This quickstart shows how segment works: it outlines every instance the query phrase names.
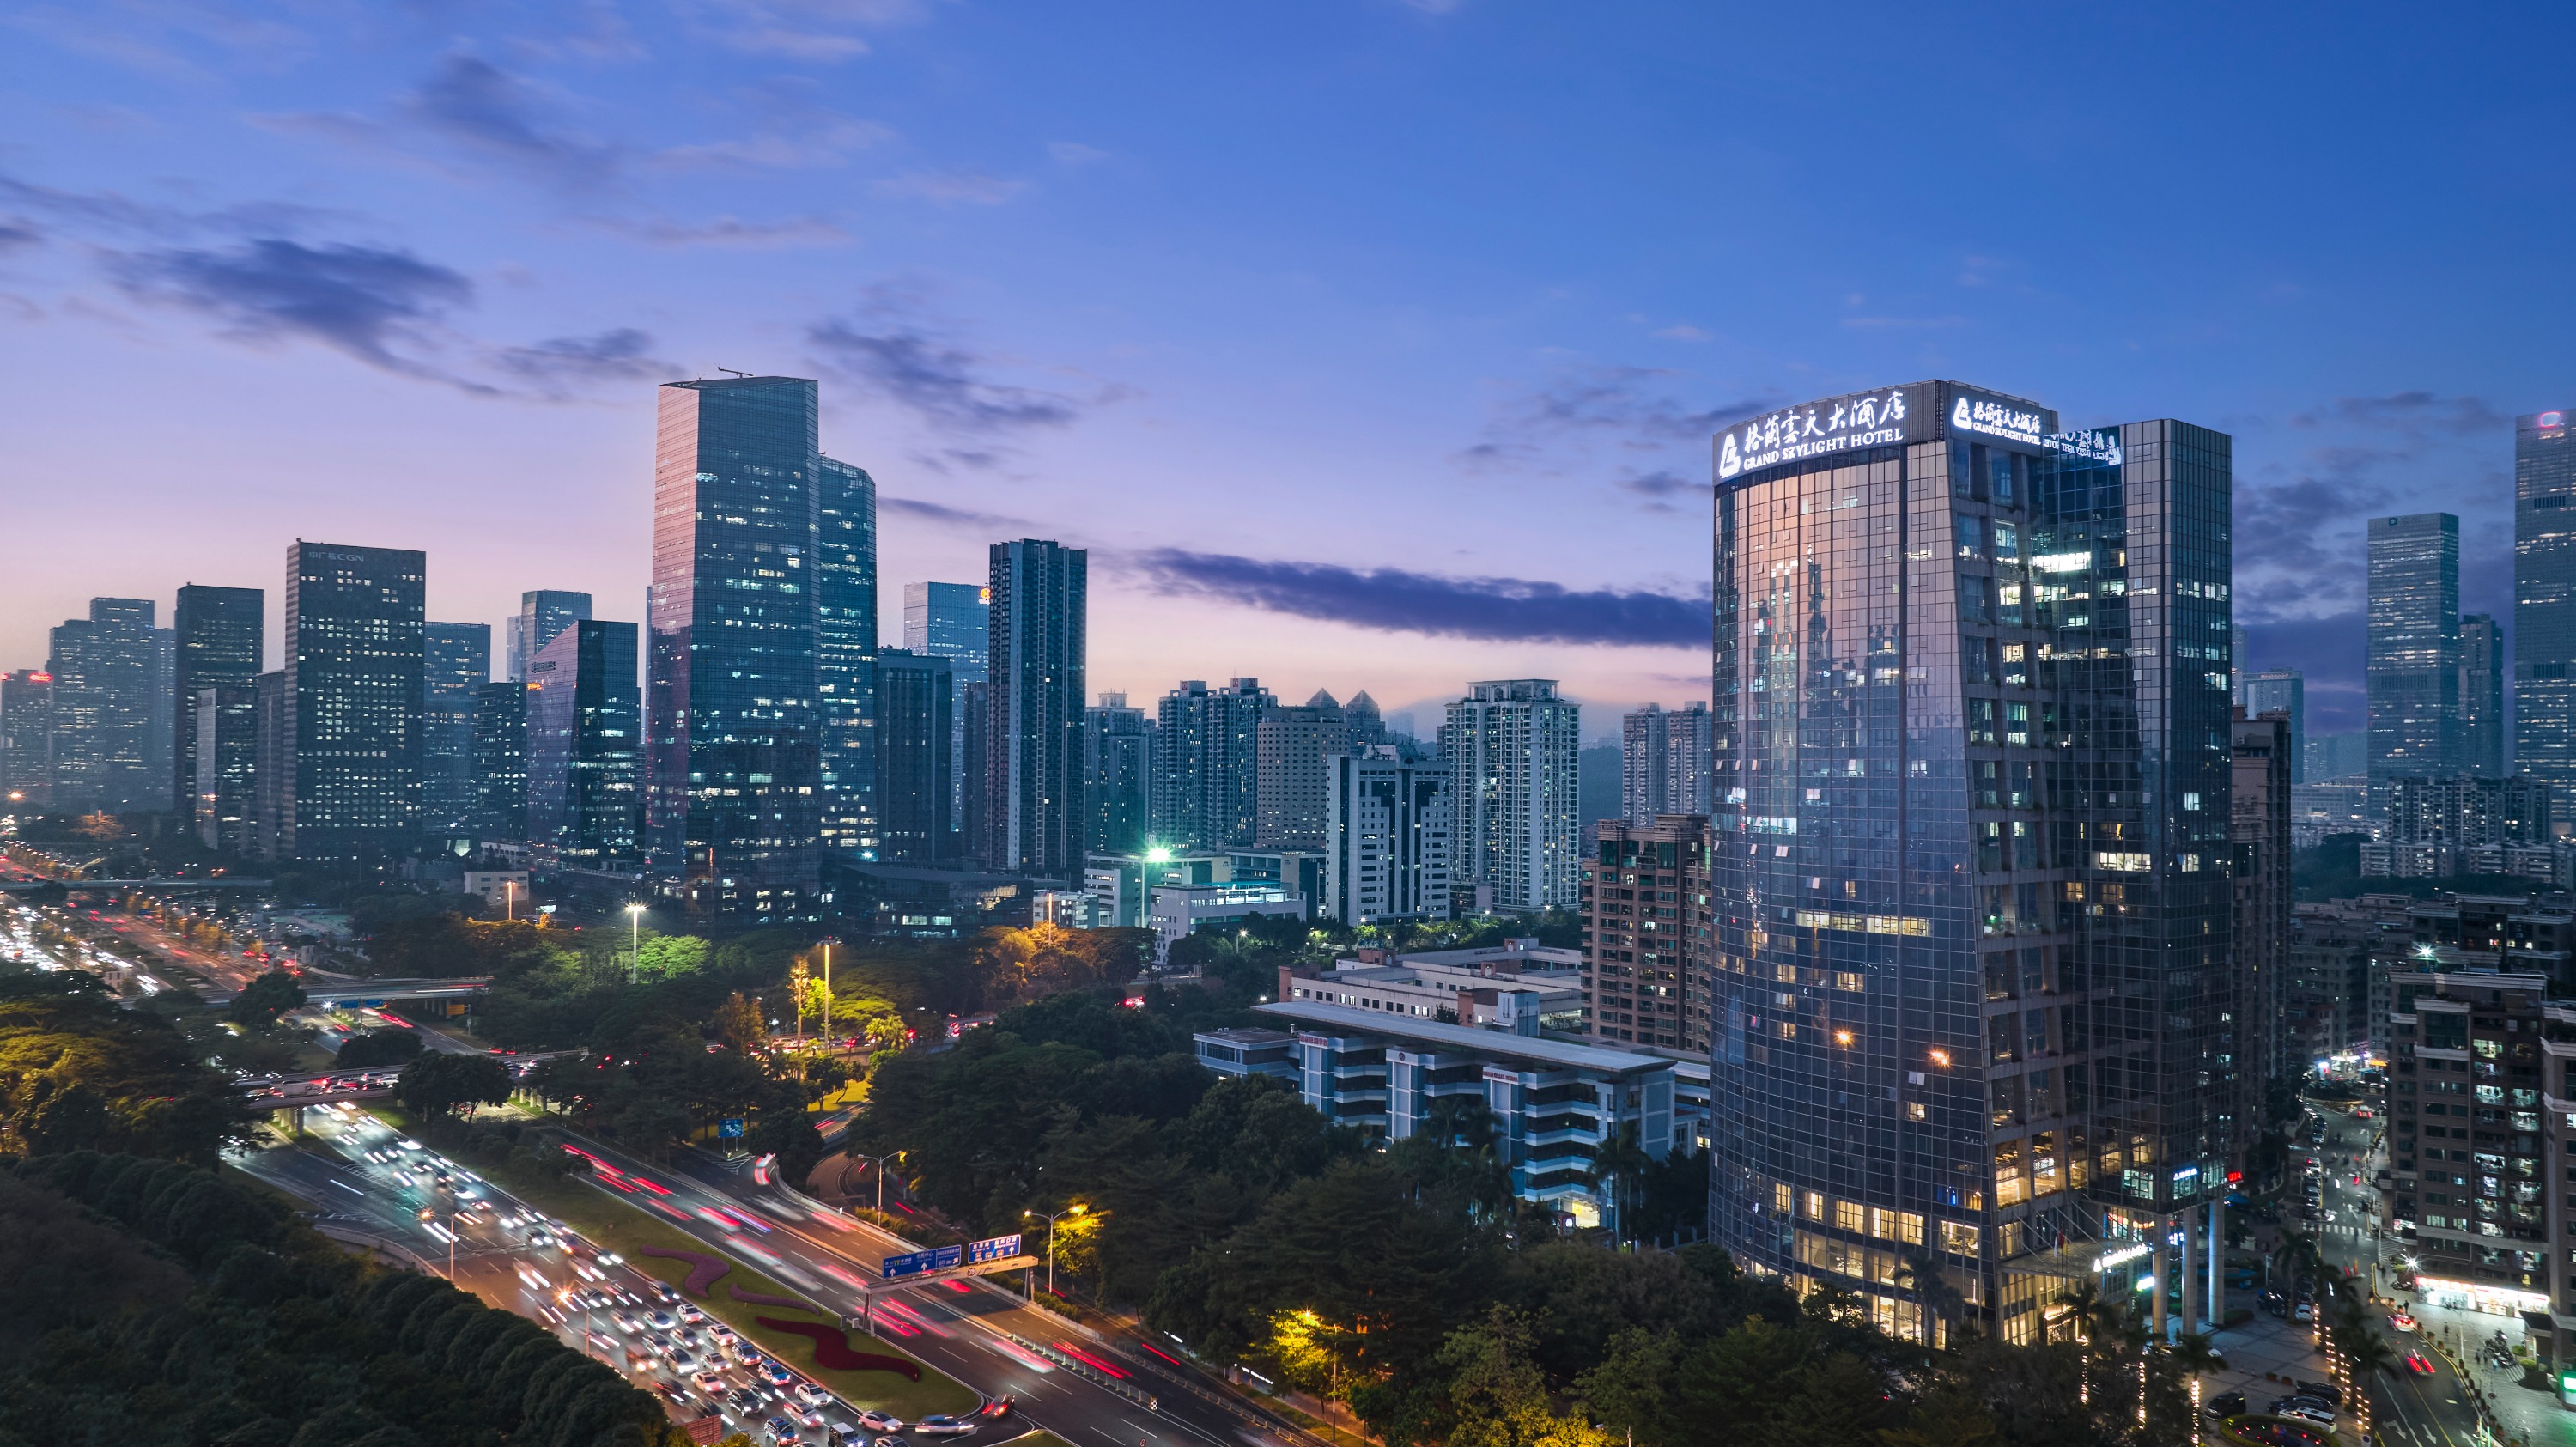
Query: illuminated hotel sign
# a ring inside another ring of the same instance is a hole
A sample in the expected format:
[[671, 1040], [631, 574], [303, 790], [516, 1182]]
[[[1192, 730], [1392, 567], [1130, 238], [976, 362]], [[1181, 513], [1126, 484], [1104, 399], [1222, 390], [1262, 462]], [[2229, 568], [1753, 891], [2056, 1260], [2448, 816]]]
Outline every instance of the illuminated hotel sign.
[[1999, 443], [2018, 451], [2052, 453], [2115, 466], [2123, 459], [2116, 429], [2058, 432], [2055, 413], [2031, 403], [1967, 389], [1951, 383], [1927, 382], [1832, 398], [1775, 411], [1732, 426], [1716, 436], [1715, 474], [1721, 483], [1747, 473], [1856, 450], [1928, 441], [1943, 437]]
[[2104, 1252], [2096, 1259], [2094, 1270], [2106, 1271], [2150, 1255], [2153, 1249], [2152, 1243], [2140, 1242], [2128, 1246]]
[[1742, 473], [1851, 450], [1927, 440], [1936, 435], [1938, 417], [1931, 409], [1932, 384], [1914, 384], [1876, 392], [1839, 397], [1774, 412], [1727, 429], [1718, 436], [1717, 477], [1721, 482]]

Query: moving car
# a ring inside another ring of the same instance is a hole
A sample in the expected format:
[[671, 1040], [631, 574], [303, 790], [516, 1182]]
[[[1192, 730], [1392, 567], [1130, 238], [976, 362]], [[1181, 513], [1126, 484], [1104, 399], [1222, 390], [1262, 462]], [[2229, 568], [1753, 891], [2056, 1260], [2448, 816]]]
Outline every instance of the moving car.
[[2392, 1314], [2389, 1318], [2390, 1325], [2397, 1330], [2403, 1332], [2414, 1332], [2418, 1326], [2417, 1320], [2402, 1310]]
[[931, 1436], [972, 1434], [978, 1427], [974, 1420], [939, 1414], [922, 1417], [915, 1425], [914, 1430], [918, 1435]]
[[691, 1378], [692, 1385], [702, 1394], [712, 1399], [720, 1400], [726, 1395], [727, 1385], [725, 1378], [718, 1372], [704, 1370]]
[[860, 1412], [857, 1420], [861, 1426], [872, 1432], [881, 1433], [896, 1433], [902, 1431], [906, 1424], [893, 1414], [871, 1410]]
[[813, 1382], [799, 1381], [793, 1385], [793, 1392], [798, 1401], [808, 1406], [821, 1406], [829, 1404], [833, 1400], [830, 1393]]
[[2409, 1371], [2421, 1375], [2431, 1375], [2434, 1371], [2433, 1365], [2421, 1351], [2407, 1353], [2403, 1360]]
[[773, 1416], [767, 1419], [764, 1425], [769, 1441], [774, 1444], [794, 1443], [800, 1440], [799, 1428], [785, 1419]]

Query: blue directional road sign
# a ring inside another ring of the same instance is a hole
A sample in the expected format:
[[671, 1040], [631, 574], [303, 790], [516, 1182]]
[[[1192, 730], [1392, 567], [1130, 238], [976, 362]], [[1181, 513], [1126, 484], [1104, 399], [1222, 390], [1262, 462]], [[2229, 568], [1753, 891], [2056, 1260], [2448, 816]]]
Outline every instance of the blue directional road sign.
[[965, 1260], [970, 1264], [977, 1264], [1021, 1255], [1022, 1235], [1015, 1234], [967, 1243]]
[[720, 1121], [719, 1136], [725, 1138], [741, 1138], [744, 1134], [744, 1121], [740, 1118], [725, 1118]]
[[965, 1248], [956, 1244], [924, 1251], [884, 1258], [881, 1264], [881, 1278], [890, 1279], [955, 1268], [963, 1263]]

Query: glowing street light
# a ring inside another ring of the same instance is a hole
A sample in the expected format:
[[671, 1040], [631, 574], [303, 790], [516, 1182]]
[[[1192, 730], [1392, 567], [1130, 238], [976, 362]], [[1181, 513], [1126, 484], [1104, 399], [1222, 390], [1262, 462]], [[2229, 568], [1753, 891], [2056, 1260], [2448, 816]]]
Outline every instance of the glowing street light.
[[625, 907], [630, 916], [631, 956], [630, 985], [640, 983], [640, 919], [646, 908], [643, 903], [633, 903]]
[[1061, 1211], [1050, 1214], [1027, 1210], [1023, 1212], [1024, 1219], [1042, 1217], [1048, 1222], [1048, 1246], [1047, 1250], [1048, 1288], [1051, 1295], [1055, 1294], [1054, 1263], [1055, 1228], [1058, 1220], [1067, 1216], [1080, 1217], [1088, 1212], [1089, 1208], [1086, 1204], [1075, 1204]]

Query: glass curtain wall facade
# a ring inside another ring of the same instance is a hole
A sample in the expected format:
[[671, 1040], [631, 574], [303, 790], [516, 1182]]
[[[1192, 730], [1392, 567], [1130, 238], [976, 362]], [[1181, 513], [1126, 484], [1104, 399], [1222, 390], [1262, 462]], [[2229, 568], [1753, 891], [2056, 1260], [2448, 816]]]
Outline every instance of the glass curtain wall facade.
[[2368, 607], [2367, 630], [2368, 766], [2374, 814], [2385, 806], [2388, 780], [2399, 777], [2441, 777], [2461, 773], [2459, 750], [2461, 672], [2457, 517], [2444, 512], [2396, 517], [2368, 519]]
[[202, 688], [191, 702], [188, 713], [192, 729], [190, 756], [197, 773], [188, 821], [205, 847], [238, 852], [247, 851], [252, 821], [257, 757], [257, 673], [245, 681]]
[[346, 865], [359, 864], [409, 846], [420, 824], [423, 723], [425, 556], [422, 552], [298, 541], [289, 548], [284, 619], [284, 724], [287, 759], [278, 842], [282, 858]]
[[170, 805], [183, 821], [196, 818], [200, 803], [196, 710], [202, 690], [221, 687], [251, 688], [262, 669], [264, 642], [264, 592], [260, 589], [191, 585], [178, 589], [174, 612], [174, 763]]
[[21, 669], [0, 676], [0, 806], [11, 812], [49, 807], [53, 792], [54, 695], [53, 676], [45, 670]]
[[865, 470], [827, 457], [817, 458], [815, 569], [817, 645], [817, 697], [820, 714], [821, 788], [819, 843], [827, 858], [877, 860], [880, 841], [876, 789], [875, 669], [877, 656], [877, 515], [875, 483]]
[[156, 605], [148, 599], [92, 598], [87, 619], [68, 620], [51, 631], [47, 672], [54, 676], [54, 778], [56, 808], [119, 813], [166, 808], [167, 782], [151, 768], [160, 643], [154, 623]]
[[655, 868], [680, 878], [694, 908], [772, 918], [808, 917], [818, 905], [821, 712], [817, 705], [816, 527], [819, 424], [817, 383], [809, 379], [758, 377], [674, 382], [659, 389], [653, 579], [650, 592], [646, 786], [646, 845]]
[[2515, 620], [2513, 644], [2514, 744], [2512, 760], [2515, 770], [2549, 784], [2558, 801], [2576, 801], [2576, 437], [2568, 425], [2576, 413], [2553, 410], [2517, 417], [2515, 459]]
[[491, 681], [491, 625], [432, 622], [424, 626], [424, 684], [422, 764], [423, 825], [429, 831], [443, 833], [464, 830], [474, 809], [473, 766], [474, 710], [481, 689]]
[[1082, 877], [1084, 832], [1081, 771], [1086, 697], [1087, 552], [1039, 539], [990, 545], [991, 631], [985, 757], [987, 868], [1068, 882]]
[[2505, 676], [2504, 636], [2498, 620], [2488, 614], [2463, 615], [2460, 621], [2460, 685], [2458, 765], [2461, 771], [2481, 778], [2498, 778], [2506, 775]]
[[526, 680], [528, 662], [567, 626], [592, 617], [593, 599], [589, 593], [564, 590], [531, 590], [522, 593], [519, 611], [505, 623], [505, 678], [518, 683]]
[[987, 679], [990, 645], [989, 621], [991, 593], [988, 585], [931, 581], [906, 584], [904, 594], [904, 649], [916, 654], [940, 656], [950, 660], [954, 733], [951, 745], [952, 800], [949, 816], [961, 839], [948, 851], [955, 855], [981, 850], [982, 835], [969, 822], [982, 818], [981, 771], [968, 765], [969, 736], [979, 739], [972, 747], [981, 749], [979, 727], [966, 704], [965, 689]]
[[1988, 1330], [2015, 1342], [2041, 1338], [2066, 1278], [2145, 1269], [2168, 1231], [2210, 1241], [2234, 1146], [2237, 1093], [2230, 944], [2230, 462], [2227, 436], [2171, 420], [2063, 434], [2046, 408], [1945, 382], [1794, 407], [1721, 435], [1715, 517], [1715, 762], [1719, 798], [1710, 859], [1714, 1238], [1755, 1270], [1858, 1291], [1878, 1322], [1905, 1335], [1940, 1335], [1896, 1281], [1903, 1257], [1926, 1252]]
[[875, 769], [880, 861], [913, 865], [938, 865], [952, 861], [956, 835], [950, 811], [955, 797], [951, 775], [954, 696], [950, 659], [889, 648], [877, 654]]
[[518, 843], [528, 839], [528, 788], [526, 738], [528, 687], [523, 681], [492, 682], [479, 690], [474, 718], [473, 771], [475, 802], [471, 828], [478, 839]]
[[598, 869], [632, 861], [638, 855], [640, 710], [637, 689], [637, 632], [633, 623], [583, 620], [564, 628], [529, 664], [525, 709], [528, 838], [531, 843], [552, 846], [565, 866]]
[[2293, 782], [2304, 782], [2306, 778], [2305, 759], [2307, 740], [2304, 727], [2304, 674], [2297, 669], [2275, 669], [2252, 674], [2243, 683], [2244, 706], [2248, 717], [2257, 718], [2270, 713], [2286, 713], [2290, 732], [2290, 764]]

